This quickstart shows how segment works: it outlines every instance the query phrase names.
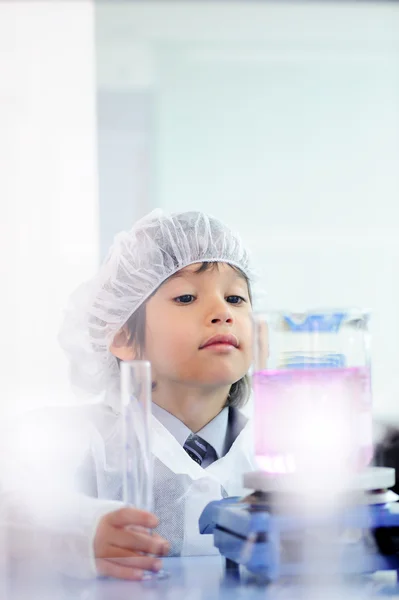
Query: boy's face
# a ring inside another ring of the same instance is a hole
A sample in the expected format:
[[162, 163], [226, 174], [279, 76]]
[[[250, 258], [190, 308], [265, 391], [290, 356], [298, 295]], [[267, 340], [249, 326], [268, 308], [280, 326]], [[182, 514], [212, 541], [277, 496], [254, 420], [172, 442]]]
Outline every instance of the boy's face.
[[237, 381], [247, 373], [252, 359], [252, 330], [251, 307], [247, 284], [244, 278], [230, 266], [224, 263], [218, 263], [201, 273], [196, 273], [200, 265], [196, 264], [186, 267], [166, 281], [148, 301], [146, 307], [146, 328], [144, 358], [150, 361], [154, 380], [158, 383], [165, 381], [210, 387], [230, 385]]

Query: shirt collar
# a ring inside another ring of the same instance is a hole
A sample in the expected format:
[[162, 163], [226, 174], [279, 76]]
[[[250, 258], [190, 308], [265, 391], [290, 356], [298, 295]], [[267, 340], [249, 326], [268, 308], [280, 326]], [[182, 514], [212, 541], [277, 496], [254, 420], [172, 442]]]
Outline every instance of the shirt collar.
[[181, 446], [183, 446], [188, 436], [192, 433], [190, 429], [181, 421], [176, 417], [170, 413], [153, 402], [152, 405], [152, 413], [155, 417], [175, 438]]
[[[222, 411], [201, 429], [196, 433], [213, 447], [216, 453], [218, 458], [223, 457], [228, 423], [228, 409], [226, 406]], [[185, 424], [176, 417], [156, 404], [152, 402], [152, 412], [155, 417], [175, 438], [182, 447], [187, 438], [192, 432]]]
[[228, 409], [226, 406], [223, 410], [200, 430], [196, 433], [213, 447], [217, 455], [217, 458], [221, 458], [224, 454], [224, 449], [228, 423]]

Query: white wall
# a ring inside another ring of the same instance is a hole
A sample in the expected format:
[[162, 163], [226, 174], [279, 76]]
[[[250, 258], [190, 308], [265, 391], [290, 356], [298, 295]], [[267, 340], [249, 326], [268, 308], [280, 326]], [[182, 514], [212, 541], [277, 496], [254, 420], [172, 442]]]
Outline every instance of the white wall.
[[104, 258], [116, 232], [127, 228], [136, 220], [151, 209], [151, 138], [153, 134], [153, 95], [150, 91], [144, 90], [116, 92], [100, 88], [97, 97], [99, 138], [98, 151], [99, 183], [99, 205], [100, 215], [99, 226], [101, 259]]
[[0, 2], [0, 132], [1, 269], [1, 383], [0, 416], [42, 404], [63, 402], [69, 399], [66, 364], [56, 338], [63, 311], [70, 291], [95, 271], [98, 259], [98, 216], [97, 193], [94, 36], [94, 8], [91, 1], [29, 2]]
[[[152, 202], [169, 210], [194, 208], [209, 211], [239, 229], [253, 252], [261, 274], [268, 307], [292, 307], [361, 305], [373, 310], [375, 412], [399, 414], [399, 380], [397, 375], [399, 324], [396, 307], [399, 303], [398, 263], [399, 121], [399, 7], [389, 3], [326, 4], [237, 3], [140, 3], [128, 5], [107, 5], [97, 14], [100, 89], [108, 91], [108, 103], [120, 96], [146, 89], [155, 96], [153, 150], [155, 189]], [[140, 205], [139, 194], [131, 200]], [[102, 205], [112, 206], [106, 197]]]

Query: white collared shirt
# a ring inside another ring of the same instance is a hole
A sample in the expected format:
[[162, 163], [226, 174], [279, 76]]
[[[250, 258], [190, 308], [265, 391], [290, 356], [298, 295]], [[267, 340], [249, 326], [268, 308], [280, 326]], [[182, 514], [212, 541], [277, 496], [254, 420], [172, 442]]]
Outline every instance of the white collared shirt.
[[[198, 435], [211, 445], [215, 452], [214, 456], [208, 452], [202, 463], [202, 467], [205, 468], [226, 454], [225, 450], [228, 424], [228, 416], [229, 410], [226, 406], [219, 414], [196, 433]], [[176, 417], [153, 402], [152, 405], [152, 412], [155, 417], [175, 438], [182, 447], [189, 435], [193, 433], [185, 424]]]

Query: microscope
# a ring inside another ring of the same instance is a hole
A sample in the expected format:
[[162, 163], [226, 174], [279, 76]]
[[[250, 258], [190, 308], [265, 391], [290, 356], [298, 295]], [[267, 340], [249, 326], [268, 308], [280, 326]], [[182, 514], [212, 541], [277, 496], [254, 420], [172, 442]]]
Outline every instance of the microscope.
[[208, 504], [200, 517], [199, 526], [201, 534], [213, 535], [214, 544], [226, 561], [226, 568], [239, 570], [240, 566], [267, 582], [274, 583], [286, 578], [316, 575], [354, 577], [385, 570], [399, 570], [399, 497], [390, 489], [395, 483], [395, 469], [371, 466], [373, 453], [371, 371], [369, 313], [356, 309], [337, 310], [277, 311], [254, 315], [254, 364], [252, 373], [254, 404], [254, 435], [257, 470], [245, 474], [243, 483], [249, 494], [243, 497], [228, 498]]

